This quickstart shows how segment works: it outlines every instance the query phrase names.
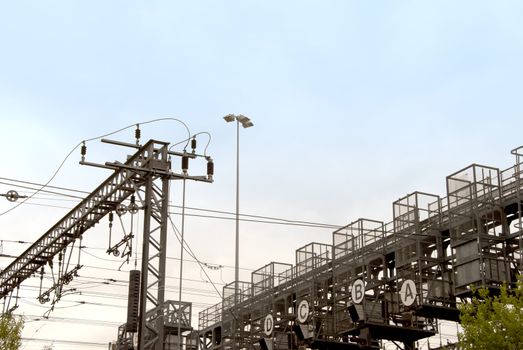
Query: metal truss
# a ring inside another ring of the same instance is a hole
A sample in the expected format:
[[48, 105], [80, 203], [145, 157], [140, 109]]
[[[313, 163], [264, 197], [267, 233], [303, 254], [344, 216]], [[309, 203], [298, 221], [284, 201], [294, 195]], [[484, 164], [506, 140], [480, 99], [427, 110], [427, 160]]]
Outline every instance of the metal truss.
[[[86, 162], [82, 159], [81, 164], [114, 170], [113, 174], [66, 215], [4, 270], [0, 274], [0, 298], [7, 296], [20, 286], [23, 281], [48, 264], [52, 267], [54, 256], [59, 256], [59, 270], [58, 277], [53, 287], [41, 295], [41, 301], [48, 301], [50, 293], [60, 294], [62, 290], [62, 286], [70, 281], [81, 267], [80, 263], [67, 272], [69, 264], [65, 265], [65, 250], [87, 231], [98, 223], [106, 215], [113, 211], [120, 213], [126, 210], [124, 201], [132, 195], [138, 196], [141, 206], [132, 210], [142, 209], [144, 213], [142, 260], [139, 300], [138, 345], [140, 350], [165, 350], [178, 340], [173, 338], [177, 331], [186, 332], [192, 330], [190, 323], [190, 304], [165, 301], [165, 279], [169, 194], [169, 184], [172, 179], [212, 182], [213, 164], [208, 156], [208, 174], [204, 176], [189, 176], [186, 168], [180, 173], [171, 172], [171, 156], [179, 156], [184, 158], [183, 164], [188, 164], [188, 159], [200, 156], [193, 153], [181, 153], [169, 151], [169, 143], [155, 140], [151, 140], [142, 146], [103, 139], [102, 142], [138, 149], [125, 163], [116, 162], [101, 164]], [[128, 336], [125, 325], [119, 330], [119, 345], [132, 345], [132, 336]], [[134, 203], [134, 196], [130, 200]]]
[[154, 141], [150, 141], [126, 161], [125, 168], [120, 168], [67, 214], [0, 273], [0, 298], [5, 297], [25, 280], [43, 266], [53, 259], [53, 257], [63, 250], [76, 239], [80, 237], [84, 232], [93, 227], [106, 215], [113, 210], [133, 193], [142, 183], [146, 174], [141, 168], [146, 164], [147, 154], [154, 145]]
[[474, 164], [447, 176], [447, 197], [416, 191], [393, 202], [393, 221], [388, 223], [367, 219], [359, 219], [334, 232], [332, 244], [311, 243], [297, 250], [295, 266], [273, 262], [253, 272], [251, 282], [242, 282], [238, 304], [234, 304], [225, 287], [222, 302], [202, 311], [199, 316], [201, 350], [264, 350], [312, 348], [324, 350], [379, 349], [385, 341], [402, 343], [406, 350], [415, 350], [415, 342], [434, 335], [439, 331], [438, 320], [459, 321], [458, 303], [471, 296], [471, 285], [497, 292], [503, 283], [514, 283], [523, 269], [523, 171], [523, 146], [511, 151], [516, 157], [516, 165], [502, 171], [493, 167]]

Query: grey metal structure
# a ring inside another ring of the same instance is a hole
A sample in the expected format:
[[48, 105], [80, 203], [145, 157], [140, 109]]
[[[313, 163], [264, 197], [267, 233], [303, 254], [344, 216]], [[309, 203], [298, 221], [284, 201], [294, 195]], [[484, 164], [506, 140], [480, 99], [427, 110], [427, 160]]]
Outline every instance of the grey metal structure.
[[[80, 163], [109, 169], [115, 172], [6, 268], [0, 274], [0, 296], [10, 300], [10, 294], [27, 278], [40, 269], [42, 276], [44, 265], [57, 266], [57, 282], [39, 298], [41, 302], [49, 301], [50, 294], [54, 293], [53, 303], [59, 300], [64, 291], [63, 287], [73, 278], [81, 267], [79, 258], [77, 266], [70, 266], [71, 255], [66, 259], [67, 252], [72, 252], [72, 246], [90, 228], [97, 224], [106, 215], [114, 211], [121, 213], [126, 211], [125, 201], [132, 196], [138, 197], [140, 206], [133, 202], [129, 205], [129, 210], [143, 210], [144, 216], [141, 275], [139, 296], [138, 329], [138, 349], [143, 350], [162, 350], [178, 348], [178, 329], [187, 336], [191, 330], [191, 303], [165, 300], [165, 274], [170, 180], [191, 180], [212, 182], [213, 169], [205, 176], [190, 176], [187, 171], [188, 159], [198, 157], [195, 153], [182, 153], [169, 151], [169, 143], [150, 139], [144, 146], [108, 140], [102, 142], [138, 149], [124, 163], [114, 162], [101, 165], [82, 161]], [[124, 325], [119, 330], [118, 347], [128, 349], [132, 344], [133, 334], [128, 331], [133, 329]], [[182, 157], [182, 173], [176, 173], [171, 170], [171, 156]], [[58, 256], [58, 262], [53, 263], [55, 256]]]
[[233, 303], [234, 286], [228, 285], [223, 301], [199, 313], [200, 350], [273, 349], [296, 349], [302, 347], [317, 349], [379, 349], [384, 340], [403, 343], [404, 349], [414, 350], [416, 341], [439, 333], [438, 320], [459, 321], [458, 303], [471, 296], [470, 286], [485, 287], [496, 293], [502, 283], [514, 283], [523, 269], [523, 235], [522, 216], [523, 194], [523, 146], [512, 150], [516, 164], [502, 171], [493, 167], [473, 164], [448, 176], [446, 198], [423, 192], [414, 192], [393, 202], [393, 220], [389, 223], [368, 219], [359, 219], [333, 232], [332, 244], [311, 243], [297, 250], [295, 266], [273, 262], [253, 272], [250, 282], [241, 282], [237, 304]]

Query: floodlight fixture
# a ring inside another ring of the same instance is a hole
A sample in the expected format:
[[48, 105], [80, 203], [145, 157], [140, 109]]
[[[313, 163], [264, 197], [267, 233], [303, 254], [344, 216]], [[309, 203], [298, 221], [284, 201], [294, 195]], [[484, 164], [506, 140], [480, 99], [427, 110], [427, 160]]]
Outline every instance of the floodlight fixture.
[[253, 124], [251, 120], [249, 118], [242, 115], [241, 114], [238, 118], [239, 122], [241, 123], [244, 128], [248, 128], [253, 126]]
[[233, 114], [229, 114], [223, 117], [223, 119], [227, 122], [233, 122], [236, 118]]
[[244, 124], [251, 121], [250, 120], [250, 119], [242, 114], [239, 114], [236, 118], [240, 123]]
[[241, 114], [237, 115], [231, 114], [229, 114], [223, 117], [226, 122], [230, 122], [237, 121], [239, 125], [240, 124], [241, 124], [243, 128], [248, 128], [253, 126], [254, 125], [251, 120], [247, 117]]

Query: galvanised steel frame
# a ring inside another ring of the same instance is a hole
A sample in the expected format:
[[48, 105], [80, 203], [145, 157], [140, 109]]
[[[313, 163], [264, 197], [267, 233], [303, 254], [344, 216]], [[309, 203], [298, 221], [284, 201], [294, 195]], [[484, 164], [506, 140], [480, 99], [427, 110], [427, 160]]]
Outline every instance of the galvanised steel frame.
[[[413, 349], [417, 340], [435, 335], [438, 331], [438, 320], [459, 321], [457, 304], [471, 295], [469, 286], [486, 287], [495, 292], [503, 282], [513, 283], [523, 269], [523, 230], [522, 217], [523, 195], [523, 146], [511, 151], [516, 157], [515, 165], [505, 170], [474, 164], [447, 176], [447, 195], [444, 199], [430, 193], [414, 192], [393, 202], [393, 221], [388, 223], [367, 219], [359, 219], [333, 232], [332, 245], [313, 243], [296, 250], [296, 265], [283, 272], [274, 273], [269, 264], [253, 272], [249, 292], [244, 291], [238, 305], [231, 304], [231, 297], [200, 313], [200, 346], [201, 350], [244, 349], [296, 349], [301, 346], [316, 349], [378, 349], [383, 340], [403, 342], [405, 349]], [[413, 281], [417, 294], [409, 307], [400, 301], [400, 290], [407, 279]], [[366, 283], [362, 303], [354, 305], [351, 294], [354, 282], [361, 279]], [[303, 322], [298, 321], [298, 305], [301, 300], [307, 300], [310, 307], [309, 317]], [[263, 321], [270, 313], [275, 321], [272, 333], [264, 334]], [[261, 275], [267, 275], [273, 283], [260, 288]], [[232, 313], [237, 324], [232, 328], [227, 321]]]
[[[50, 261], [59, 253], [86, 231], [94, 226], [106, 215], [127, 199], [135, 191], [135, 187], [141, 186], [143, 181], [143, 174], [139, 172], [143, 157], [146, 150], [145, 148], [129, 158], [125, 165], [132, 169], [123, 168], [112, 175], [59, 221], [0, 273], [0, 298], [5, 297], [25, 280]], [[148, 148], [153, 144], [148, 144], [143, 147]]]
[[[0, 297], [5, 298], [25, 280], [46, 264], [52, 264], [53, 258], [59, 255], [62, 262], [62, 252], [89, 229], [97, 224], [108, 213], [119, 210], [126, 199], [135, 194], [139, 197], [144, 214], [143, 242], [139, 311], [138, 344], [140, 350], [164, 350], [173, 348], [178, 340], [170, 338], [178, 333], [178, 327], [183, 332], [190, 331], [190, 304], [174, 302], [165, 300], [165, 279], [169, 194], [169, 181], [175, 179], [212, 182], [211, 176], [191, 176], [172, 172], [170, 159], [172, 155], [195, 158], [195, 154], [168, 151], [169, 143], [151, 140], [142, 146], [103, 139], [104, 142], [138, 149], [125, 163], [114, 162], [101, 165], [82, 161], [80, 163], [114, 170], [114, 173], [58, 222], [4, 270], [0, 274]], [[121, 345], [129, 341], [129, 335], [124, 324], [119, 331]], [[61, 271], [61, 275], [71, 277], [67, 271]], [[177, 328], [178, 317], [183, 321]], [[79, 265], [72, 270], [77, 271]]]

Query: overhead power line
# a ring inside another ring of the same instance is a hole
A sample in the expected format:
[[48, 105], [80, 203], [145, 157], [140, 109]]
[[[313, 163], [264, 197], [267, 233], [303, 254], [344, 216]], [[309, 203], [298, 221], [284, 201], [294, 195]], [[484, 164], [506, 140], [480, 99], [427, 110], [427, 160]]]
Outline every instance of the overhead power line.
[[[81, 146], [85, 149], [85, 143], [88, 142], [101, 139], [105, 137], [113, 135], [125, 130], [136, 126], [141, 124], [142, 125], [159, 122], [160, 121], [175, 121], [182, 124], [186, 129], [188, 133], [188, 141], [191, 137], [191, 134], [189, 128], [184, 122], [177, 118], [168, 117], [166, 118], [159, 118], [145, 121], [139, 123], [135, 123], [107, 133], [80, 141], [80, 142], [69, 151], [60, 163], [58, 167], [47, 181], [46, 183], [41, 185], [35, 192], [12, 207], [0, 213], [0, 217], [14, 210], [29, 200], [35, 195], [45, 189], [58, 174], [67, 160], [76, 149]], [[189, 142], [189, 141], [187, 142], [186, 148]]]
[[40, 342], [51, 343], [55, 344], [53, 343], [72, 345], [79, 345], [96, 347], [100, 347], [107, 348], [108, 344], [106, 343], [91, 342], [83, 341], [75, 341], [67, 340], [55, 339], [33, 338], [22, 338], [22, 341]]
[[[259, 223], [285, 225], [318, 228], [332, 229], [334, 230], [343, 226], [339, 225], [314, 222], [301, 220], [297, 220], [260, 215], [240, 213], [240, 221]], [[39, 190], [36, 188], [28, 188], [27, 186], [19, 185], [18, 183], [28, 184], [36, 186], [43, 186], [42, 184], [26, 181], [2, 177], [0, 177], [0, 180], [9, 181], [13, 183], [0, 182], [0, 184], [22, 188], [30, 189], [35, 191]], [[186, 207], [186, 210], [199, 211], [210, 213], [236, 216], [235, 212], [221, 210], [193, 207]], [[235, 217], [230, 218], [225, 216], [207, 215], [186, 213], [185, 215], [189, 216], [214, 219], [229, 220], [235, 220]], [[62, 195], [66, 197], [78, 199], [83, 199], [83, 197], [76, 196], [65, 193], [66, 194], [55, 191], [41, 190], [40, 192], [49, 193], [55, 195]], [[84, 194], [88, 194], [89, 192], [79, 190], [70, 188], [55, 186], [48, 186], [46, 187]], [[181, 206], [171, 204], [170, 207], [179, 209]], [[69, 207], [53, 206], [65, 209], [72, 209]], [[171, 212], [171, 214], [178, 215], [182, 215], [179, 213]]]
[[[105, 260], [117, 263], [118, 262], [122, 262], [122, 260], [102, 258], [95, 255], [91, 253], [86, 252], [85, 249], [99, 250], [103, 250], [105, 252], [107, 248], [98, 247], [82, 246], [81, 248], [83, 252], [97, 259], [101, 260]], [[234, 269], [234, 266], [231, 265], [221, 264], [213, 262], [199, 260], [203, 265], [211, 269], [219, 269], [221, 268]], [[12, 240], [4, 239], [0, 242], [10, 243], [23, 244], [32, 244], [32, 242], [25, 241], [19, 240]], [[240, 267], [241, 270], [252, 272], [256, 269], [254, 268]], [[180, 257], [173, 257], [167, 256], [167, 260], [180, 260]], [[189, 259], [184, 259], [185, 262], [198, 263], [198, 261]], [[117, 272], [127, 272], [129, 271], [123, 270], [109, 269]], [[178, 278], [176, 277], [168, 277], [166, 278]], [[76, 246], [75, 249], [79, 249]], [[98, 268], [97, 266], [93, 268]]]
[[23, 315], [18, 315], [23, 317], [28, 322], [36, 322], [43, 321], [48, 322], [71, 323], [77, 323], [93, 325], [99, 326], [116, 327], [120, 326], [122, 323], [120, 322], [108, 321], [91, 319], [81, 318], [62, 317], [54, 316], [43, 317], [42, 315], [25, 314]]

